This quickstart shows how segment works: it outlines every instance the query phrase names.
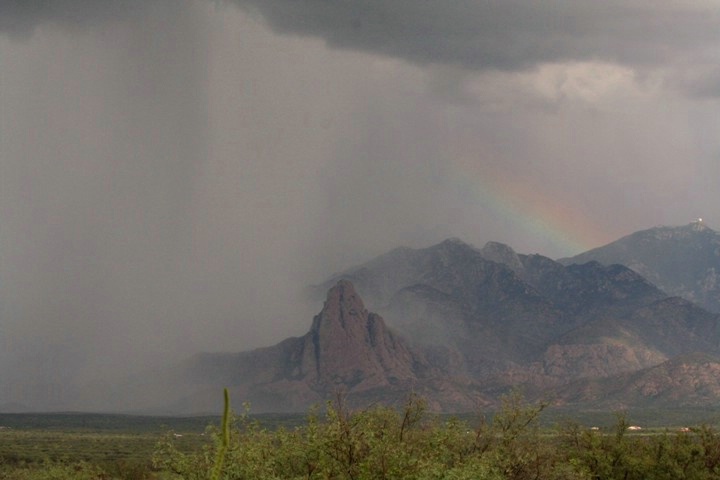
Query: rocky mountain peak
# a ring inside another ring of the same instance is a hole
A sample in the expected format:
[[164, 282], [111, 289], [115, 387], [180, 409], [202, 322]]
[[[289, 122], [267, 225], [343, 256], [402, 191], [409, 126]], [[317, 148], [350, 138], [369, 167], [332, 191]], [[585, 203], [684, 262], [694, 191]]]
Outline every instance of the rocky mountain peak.
[[505, 244], [491, 241], [485, 244], [480, 251], [481, 255], [486, 259], [494, 262], [503, 264], [507, 266], [517, 273], [518, 272], [522, 271], [523, 267], [522, 263], [518, 255], [512, 248]]
[[321, 322], [327, 323], [338, 322], [344, 327], [349, 322], [361, 323], [367, 319], [368, 313], [361, 298], [356, 292], [352, 283], [347, 280], [339, 280], [328, 292], [323, 309], [316, 319], [311, 330], [315, 331], [323, 326]]
[[411, 381], [415, 376], [413, 369], [413, 356], [406, 345], [388, 329], [381, 316], [368, 312], [351, 282], [341, 279], [329, 291], [322, 311], [314, 318], [312, 327], [306, 338], [302, 366], [302, 370], [320, 386], [340, 385], [357, 390], [380, 387], [401, 381]]
[[439, 245], [444, 246], [469, 246], [467, 243], [456, 237], [450, 237], [440, 243]]
[[[409, 392], [414, 391], [427, 398], [431, 408], [438, 410], [466, 411], [474, 407], [481, 398], [470, 386], [475, 385], [471, 379], [448, 371], [443, 349], [426, 350], [412, 347], [387, 327], [381, 316], [367, 310], [351, 281], [339, 280], [329, 290], [322, 310], [314, 318], [309, 332], [301, 337], [292, 337], [272, 346], [235, 354], [204, 354], [195, 359], [186, 371], [186, 382], [202, 385], [230, 385], [235, 396], [253, 403], [253, 409], [260, 412], [303, 411], [311, 405], [344, 393], [350, 405], [365, 406], [378, 402], [398, 404], [406, 399]], [[195, 397], [185, 401], [186, 405], [199, 405], [209, 399], [203, 389]]]
[[477, 252], [477, 249], [471, 245], [464, 242], [458, 238], [453, 237], [447, 239], [436, 245], [423, 250], [433, 255], [438, 255], [442, 257], [450, 258], [465, 255], [471, 252]]

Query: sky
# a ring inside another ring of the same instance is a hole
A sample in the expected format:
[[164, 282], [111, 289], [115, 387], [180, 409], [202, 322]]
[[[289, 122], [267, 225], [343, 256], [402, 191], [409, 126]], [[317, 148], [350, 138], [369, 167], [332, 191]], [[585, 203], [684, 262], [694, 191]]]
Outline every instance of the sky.
[[321, 306], [302, 302], [302, 288], [398, 246], [424, 247], [454, 236], [479, 247], [488, 241], [503, 241], [522, 253], [540, 253], [554, 258], [572, 255], [655, 225], [683, 225], [701, 216], [712, 229], [720, 223], [720, 0], [533, 0], [53, 0], [0, 0], [0, 403], [52, 409], [104, 409], [79, 392], [199, 351], [236, 351], [263, 346], [306, 332]]

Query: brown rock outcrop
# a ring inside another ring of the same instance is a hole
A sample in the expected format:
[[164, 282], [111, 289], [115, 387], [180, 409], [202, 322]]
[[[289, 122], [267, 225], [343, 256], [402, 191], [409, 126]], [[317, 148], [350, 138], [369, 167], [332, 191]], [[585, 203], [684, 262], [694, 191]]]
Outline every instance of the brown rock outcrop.
[[321, 390], [339, 385], [358, 391], [393, 385], [410, 384], [419, 380], [414, 366], [428, 367], [422, 359], [412, 353], [406, 345], [386, 327], [384, 320], [379, 315], [368, 312], [350, 281], [341, 280], [329, 291], [322, 311], [314, 319], [310, 332], [304, 336], [302, 359], [298, 366], [299, 371], [306, 381]]
[[[322, 311], [314, 317], [310, 331], [302, 337], [290, 338], [274, 346], [236, 354], [207, 354], [197, 358], [191, 369], [191, 381], [204, 387], [205, 392], [208, 386], [229, 386], [234, 398], [240, 401], [251, 401], [253, 411], [303, 411], [312, 405], [335, 397], [340, 393], [344, 394], [350, 406], [366, 406], [376, 401], [391, 404], [404, 401], [413, 392], [425, 397], [431, 410], [468, 411], [488, 402], [478, 393], [479, 389], [475, 383], [444, 368], [448, 363], [446, 354], [437, 350], [427, 351], [414, 349], [387, 327], [382, 317], [368, 311], [351, 283], [341, 279], [329, 290]], [[202, 403], [196, 399], [189, 400], [198, 411]]]

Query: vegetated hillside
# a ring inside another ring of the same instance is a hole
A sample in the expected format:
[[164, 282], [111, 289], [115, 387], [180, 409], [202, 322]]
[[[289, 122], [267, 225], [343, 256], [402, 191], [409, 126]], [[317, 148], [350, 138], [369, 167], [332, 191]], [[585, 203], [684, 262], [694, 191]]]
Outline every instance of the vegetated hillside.
[[200, 411], [216, 397], [219, 386], [230, 386], [234, 398], [251, 402], [253, 411], [305, 411], [308, 407], [341, 394], [346, 395], [351, 405], [368, 405], [374, 402], [401, 403], [412, 390], [425, 397], [433, 409], [458, 411], [471, 410], [484, 401], [473, 382], [458, 371], [449, 370], [447, 356], [436, 350], [413, 348], [387, 327], [380, 316], [368, 311], [349, 281], [340, 281], [329, 290], [322, 311], [314, 318], [309, 332], [301, 337], [287, 339], [274, 346], [235, 354], [202, 354], [193, 359], [187, 372], [187, 381], [200, 388], [199, 393], [185, 399], [186, 405], [178, 408]]
[[563, 264], [568, 265], [574, 263], [581, 264], [593, 260], [607, 265], [614, 264], [623, 264], [639, 273], [670, 295], [680, 296], [714, 312], [720, 312], [720, 234], [709, 228], [700, 220], [687, 225], [678, 227], [657, 227], [637, 232], [606, 245], [583, 253], [576, 256], [559, 260]]

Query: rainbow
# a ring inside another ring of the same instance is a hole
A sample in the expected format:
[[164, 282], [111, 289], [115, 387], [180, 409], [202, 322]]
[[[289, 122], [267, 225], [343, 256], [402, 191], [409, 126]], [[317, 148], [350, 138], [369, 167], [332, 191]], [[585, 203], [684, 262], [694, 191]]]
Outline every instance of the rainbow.
[[570, 202], [543, 191], [542, 187], [531, 183], [526, 179], [512, 177], [497, 170], [493, 171], [485, 167], [481, 172], [465, 163], [454, 176], [454, 182], [465, 193], [464, 199], [476, 205], [480, 208], [489, 209], [493, 215], [506, 220], [511, 228], [522, 233], [529, 238], [538, 238], [537, 244], [547, 245], [567, 257], [607, 243], [615, 239], [610, 232], [588, 218], [587, 214]]

